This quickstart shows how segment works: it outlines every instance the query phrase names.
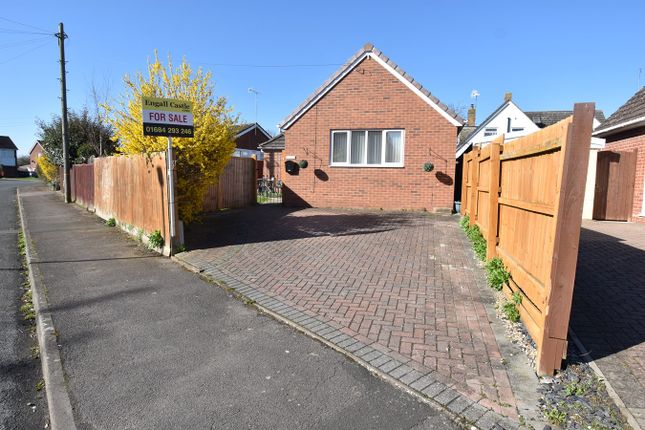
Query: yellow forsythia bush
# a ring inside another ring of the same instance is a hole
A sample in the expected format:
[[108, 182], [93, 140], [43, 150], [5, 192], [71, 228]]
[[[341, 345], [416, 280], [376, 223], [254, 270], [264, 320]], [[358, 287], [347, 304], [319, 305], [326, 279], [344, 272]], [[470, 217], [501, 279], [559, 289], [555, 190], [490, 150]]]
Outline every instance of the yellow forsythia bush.
[[37, 162], [37, 172], [40, 177], [44, 177], [48, 182], [55, 182], [59, 180], [59, 166], [51, 162], [46, 154], [47, 153], [42, 153], [40, 157], [38, 157]]
[[190, 224], [203, 209], [204, 198], [209, 186], [215, 183], [235, 150], [234, 127], [237, 122], [237, 117], [232, 115], [232, 109], [228, 107], [226, 97], [215, 97], [210, 72], [204, 73], [200, 67], [195, 73], [184, 59], [176, 69], [169, 58], [167, 65], [162, 65], [155, 51], [154, 61], [148, 64], [147, 76], [139, 72], [135, 78], [124, 77], [126, 93], [118, 99], [115, 106], [103, 105], [108, 114], [108, 121], [114, 129], [114, 137], [119, 140], [119, 152], [123, 154], [132, 154], [162, 152], [167, 148], [167, 138], [144, 136], [142, 122], [142, 96], [148, 96], [184, 100], [193, 102], [194, 130], [194, 138], [173, 138], [173, 151], [176, 157], [176, 170], [177, 198], [179, 217], [185, 222]]

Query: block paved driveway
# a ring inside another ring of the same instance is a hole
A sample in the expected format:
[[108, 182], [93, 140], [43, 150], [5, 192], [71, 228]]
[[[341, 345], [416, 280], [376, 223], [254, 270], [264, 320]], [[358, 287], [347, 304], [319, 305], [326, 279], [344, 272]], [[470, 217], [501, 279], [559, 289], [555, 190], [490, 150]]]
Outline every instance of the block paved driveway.
[[641, 426], [645, 429], [645, 224], [608, 222], [583, 221], [571, 321], [571, 326], [604, 374]]
[[[221, 213], [186, 231], [189, 252], [180, 254], [180, 258], [233, 287], [245, 286], [273, 299], [281, 312], [296, 309], [343, 332], [334, 342], [352, 351], [365, 344], [394, 360], [390, 364], [376, 363], [383, 371], [392, 372], [392, 366], [401, 367], [390, 374], [420, 390], [424, 387], [415, 378], [426, 375], [455, 390], [480, 405], [511, 417], [516, 417], [516, 403], [486, 309], [493, 301], [467, 241], [459, 228], [456, 217], [404, 212], [362, 212], [314, 209], [294, 210], [278, 207], [262, 206]], [[432, 397], [432, 389], [423, 392]]]

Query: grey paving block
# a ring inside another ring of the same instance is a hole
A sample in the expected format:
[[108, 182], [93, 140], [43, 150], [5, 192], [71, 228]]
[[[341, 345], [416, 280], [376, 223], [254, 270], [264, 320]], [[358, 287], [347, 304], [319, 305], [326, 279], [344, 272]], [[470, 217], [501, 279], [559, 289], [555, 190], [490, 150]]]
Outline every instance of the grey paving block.
[[382, 356], [382, 353], [378, 351], [374, 350], [373, 350], [367, 354], [363, 355], [361, 358], [366, 361], [369, 362], [372, 360], [373, 360], [378, 357]]
[[461, 414], [465, 410], [474, 402], [469, 399], [461, 395], [457, 397], [447, 405], [448, 409], [457, 414]]
[[403, 364], [389, 373], [390, 376], [394, 378], [399, 379], [413, 370], [412, 368], [404, 364]]
[[[422, 393], [431, 398], [435, 399], [436, 395], [437, 396], [447, 388], [445, 385], [439, 382], [435, 382], [435, 383], [429, 386], [422, 390]], [[445, 403], [441, 403], [445, 405], [447, 402]]]
[[496, 424], [502, 417], [496, 413], [492, 411], [488, 410], [486, 413], [475, 422], [475, 425], [485, 430], [490, 430], [494, 428]]
[[416, 381], [424, 375], [422, 373], [415, 370], [412, 370], [412, 371], [408, 373], [400, 379], [400, 383], [401, 382], [407, 385], [410, 385]]
[[507, 417], [502, 417], [497, 423], [498, 426], [505, 430], [517, 430], [520, 426], [519, 422], [516, 422], [512, 420]]
[[426, 375], [418, 379], [413, 383], [409, 386], [414, 389], [420, 391], [422, 391], [427, 387], [436, 382], [436, 379], [431, 375]]
[[482, 406], [476, 403], [473, 403], [460, 414], [466, 418], [469, 422], [474, 423], [482, 417], [488, 410]]
[[386, 363], [386, 362], [391, 361], [391, 358], [381, 353], [378, 357], [368, 363], [371, 363], [369, 364], [375, 367], [379, 367]]
[[356, 342], [352, 344], [347, 346], [345, 349], [349, 352], [354, 353], [365, 347], [365, 346], [362, 342], [358, 341], [356, 341]]
[[389, 374], [390, 371], [392, 371], [400, 366], [401, 366], [402, 363], [396, 360], [392, 360], [380, 366], [379, 367], [380, 370], [384, 372]]
[[356, 351], [355, 355], [359, 357], [363, 358], [367, 355], [375, 351], [372, 347], [368, 346], [363, 346], [362, 348]]
[[444, 390], [439, 394], [433, 397], [435, 401], [436, 401], [443, 405], [447, 405], [459, 396], [459, 393], [454, 390], [450, 388], [447, 388]]

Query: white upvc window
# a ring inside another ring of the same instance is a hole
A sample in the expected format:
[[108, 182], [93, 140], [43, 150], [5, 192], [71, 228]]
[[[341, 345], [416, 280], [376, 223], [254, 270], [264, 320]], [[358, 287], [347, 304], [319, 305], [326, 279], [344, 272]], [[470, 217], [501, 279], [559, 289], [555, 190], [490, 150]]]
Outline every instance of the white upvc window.
[[497, 128], [495, 127], [489, 127], [484, 129], [484, 136], [486, 137], [493, 136], [497, 135]]
[[403, 167], [405, 134], [403, 129], [385, 129], [383, 130], [335, 130], [331, 132], [330, 166], [361, 167]]

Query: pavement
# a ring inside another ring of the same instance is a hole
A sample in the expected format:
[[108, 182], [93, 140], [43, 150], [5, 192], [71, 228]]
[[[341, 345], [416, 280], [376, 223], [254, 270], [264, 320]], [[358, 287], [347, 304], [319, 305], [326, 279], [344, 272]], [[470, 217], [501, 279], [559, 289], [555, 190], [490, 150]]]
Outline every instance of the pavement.
[[484, 427], [496, 422], [504, 428], [516, 428], [520, 414], [538, 428], [541, 416], [538, 410], [538, 380], [523, 352], [506, 338], [504, 326], [495, 315], [494, 298], [469, 243], [459, 228], [456, 217], [411, 212], [356, 211], [321, 209], [295, 209], [264, 206], [221, 212], [186, 230], [187, 251], [175, 257], [208, 277], [255, 301], [259, 305], [312, 336], [323, 339], [368, 368]]
[[604, 376], [641, 428], [645, 428], [645, 224], [611, 222], [583, 221], [571, 319], [571, 327]]
[[[42, 378], [39, 360], [32, 358], [31, 349], [37, 343], [29, 334], [29, 324], [25, 322], [19, 310], [22, 284], [24, 280], [17, 243], [19, 228], [16, 203], [16, 188], [26, 189], [38, 183], [26, 180], [0, 179], [0, 430], [44, 428], [47, 415], [47, 411], [43, 393], [36, 391], [36, 385]], [[28, 405], [33, 404], [35, 409]]]
[[77, 206], [64, 204], [58, 194], [32, 188], [21, 194], [23, 212], [33, 247], [33, 264], [41, 274], [47, 293], [46, 309], [53, 319], [75, 423], [78, 429], [234, 428], [425, 429], [457, 429], [453, 413], [423, 401], [375, 376], [363, 367], [322, 343], [310, 338], [235, 298], [232, 293], [205, 281], [174, 262], [148, 251], [118, 229], [107, 227], [101, 220]]

